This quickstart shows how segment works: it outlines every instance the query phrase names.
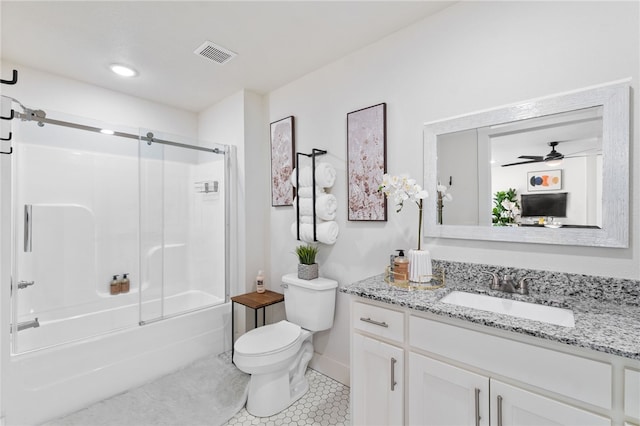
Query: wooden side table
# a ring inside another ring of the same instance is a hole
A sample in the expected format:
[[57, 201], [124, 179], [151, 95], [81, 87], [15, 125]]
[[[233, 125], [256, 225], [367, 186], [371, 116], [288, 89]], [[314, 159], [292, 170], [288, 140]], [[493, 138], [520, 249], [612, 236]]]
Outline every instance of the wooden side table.
[[258, 309], [262, 309], [263, 317], [262, 325], [265, 325], [266, 313], [266, 307], [284, 301], [284, 295], [280, 293], [274, 292], [266, 289], [264, 293], [253, 292], [231, 297], [232, 305], [232, 361], [233, 363], [234, 347], [234, 307], [235, 303], [238, 303], [254, 310], [254, 328], [258, 328]]

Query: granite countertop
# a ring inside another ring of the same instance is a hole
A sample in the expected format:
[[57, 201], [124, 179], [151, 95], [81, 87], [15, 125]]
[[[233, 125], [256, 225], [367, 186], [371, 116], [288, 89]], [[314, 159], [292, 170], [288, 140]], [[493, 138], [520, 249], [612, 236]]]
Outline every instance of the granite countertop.
[[[640, 360], [640, 307], [634, 304], [618, 303], [603, 301], [579, 295], [567, 295], [536, 293], [528, 295], [511, 294], [490, 290], [488, 285], [481, 286], [476, 283], [466, 283], [447, 280], [446, 287], [434, 290], [409, 290], [391, 286], [384, 281], [384, 275], [380, 274], [339, 288], [341, 292], [406, 308], [464, 320], [478, 324], [606, 353], [633, 359]], [[448, 304], [440, 301], [444, 296], [455, 290], [482, 294], [571, 309], [574, 313], [575, 327], [566, 327]]]

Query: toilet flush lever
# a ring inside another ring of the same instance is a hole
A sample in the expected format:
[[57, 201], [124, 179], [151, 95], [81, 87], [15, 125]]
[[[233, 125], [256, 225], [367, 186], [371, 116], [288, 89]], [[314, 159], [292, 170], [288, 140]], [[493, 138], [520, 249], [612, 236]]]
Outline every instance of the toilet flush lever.
[[288, 288], [288, 284], [282, 283], [281, 282], [281, 287], [284, 288]]

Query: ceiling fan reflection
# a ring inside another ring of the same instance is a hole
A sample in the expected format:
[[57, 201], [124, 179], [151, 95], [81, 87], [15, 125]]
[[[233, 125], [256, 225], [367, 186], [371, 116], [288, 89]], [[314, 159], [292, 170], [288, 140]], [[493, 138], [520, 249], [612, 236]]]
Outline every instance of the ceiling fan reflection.
[[522, 155], [517, 157], [526, 161], [515, 162], [501, 165], [505, 167], [517, 165], [535, 163], [539, 163], [543, 162], [550, 166], [555, 166], [560, 165], [562, 160], [565, 158], [570, 158], [574, 157], [579, 156], [578, 154], [584, 153], [588, 151], [592, 151], [594, 149], [589, 149], [573, 153], [569, 156], [566, 156], [556, 150], [556, 146], [562, 142], [569, 142], [567, 141], [553, 141], [546, 144], [551, 147], [551, 151], [547, 154], [543, 156], [537, 155]]

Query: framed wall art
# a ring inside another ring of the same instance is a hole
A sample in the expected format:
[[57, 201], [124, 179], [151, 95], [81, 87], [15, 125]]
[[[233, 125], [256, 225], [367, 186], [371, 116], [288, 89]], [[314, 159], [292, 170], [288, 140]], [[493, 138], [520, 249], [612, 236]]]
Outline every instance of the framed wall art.
[[527, 173], [527, 186], [528, 191], [535, 191], [558, 190], [562, 190], [562, 169], [555, 169], [557, 170], [533, 171]]
[[295, 148], [294, 125], [294, 117], [290, 116], [270, 123], [271, 145], [271, 184], [272, 206], [292, 206], [295, 193], [295, 189], [291, 183], [290, 178], [295, 165]]
[[386, 199], [382, 193], [377, 190], [386, 171], [386, 102], [370, 107], [347, 113], [348, 197], [348, 221], [387, 221], [387, 204]]

